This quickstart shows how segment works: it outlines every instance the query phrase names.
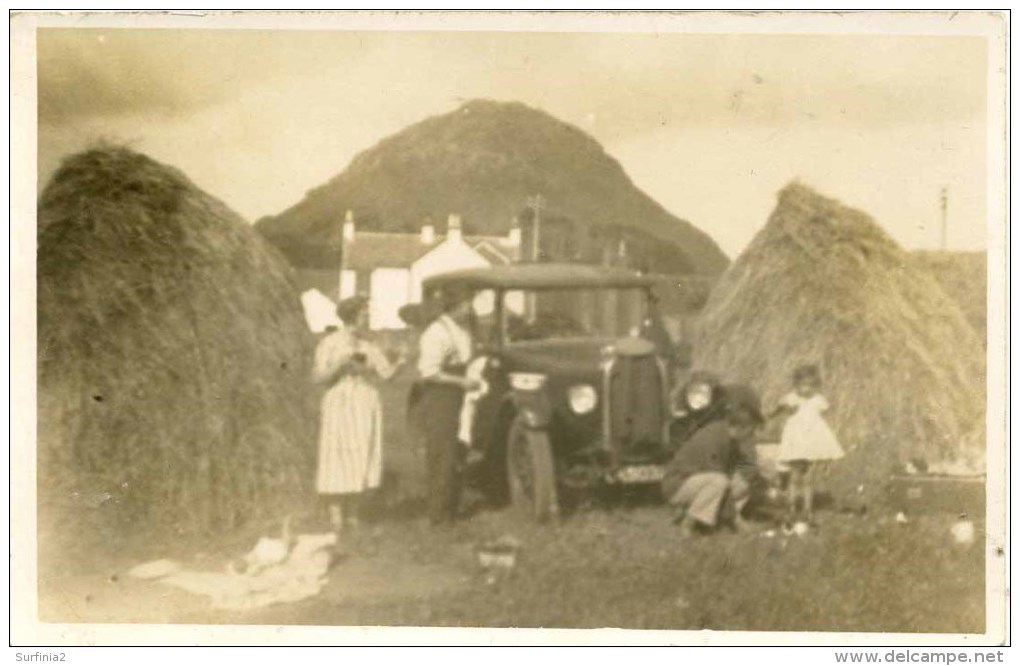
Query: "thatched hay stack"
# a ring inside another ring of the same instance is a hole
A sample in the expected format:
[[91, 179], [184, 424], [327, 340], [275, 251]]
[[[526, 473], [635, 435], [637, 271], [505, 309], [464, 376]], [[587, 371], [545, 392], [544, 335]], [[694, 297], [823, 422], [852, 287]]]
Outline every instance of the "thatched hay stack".
[[918, 266], [930, 272], [938, 281], [946, 293], [957, 302], [966, 317], [984, 342], [987, 337], [987, 253], [976, 251], [971, 252], [945, 251], [914, 251], [910, 256]]
[[310, 343], [291, 269], [239, 216], [192, 184], [182, 173], [126, 149], [102, 147], [68, 158], [54, 176], [39, 199], [38, 268], [39, 483], [41, 506], [98, 507], [97, 512], [138, 525], [173, 526], [178, 529], [224, 527], [277, 514], [308, 488], [314, 456], [315, 411], [307, 386]]
[[747, 381], [761, 390], [768, 409], [791, 387], [791, 374], [796, 365], [818, 363], [824, 377], [824, 392], [834, 406], [828, 418], [849, 454], [832, 468], [833, 480], [857, 483], [884, 478], [896, 463], [917, 456], [935, 462], [983, 451], [984, 387], [983, 351], [981, 342], [954, 301], [945, 295], [935, 278], [910, 262], [905, 253], [866, 215], [795, 183], [783, 189], [768, 223], [721, 278], [700, 318], [694, 349], [696, 368], [717, 370], [734, 380]]

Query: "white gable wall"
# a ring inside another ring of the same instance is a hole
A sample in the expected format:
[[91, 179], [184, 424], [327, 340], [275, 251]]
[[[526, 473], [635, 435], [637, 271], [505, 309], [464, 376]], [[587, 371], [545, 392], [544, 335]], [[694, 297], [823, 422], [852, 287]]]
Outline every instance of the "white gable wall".
[[418, 259], [410, 268], [410, 302], [419, 303], [422, 297], [422, 284], [425, 279], [433, 275], [462, 269], [490, 267], [490, 263], [482, 256], [461, 239], [455, 237], [446, 239], [429, 252]]
[[[409, 268], [379, 266], [371, 272], [367, 292], [370, 298], [369, 309], [370, 326], [373, 330], [388, 329], [402, 329], [406, 327], [399, 315], [400, 308], [409, 303], [421, 303], [423, 281], [430, 276], [460, 269], [490, 267], [489, 261], [460, 238], [447, 238], [413, 263]], [[355, 290], [355, 276], [352, 271], [344, 271], [341, 281], [341, 293], [349, 290], [352, 295]]]
[[387, 329], [401, 329], [406, 327], [399, 316], [399, 309], [408, 303], [409, 289], [408, 268], [377, 268], [371, 274], [371, 282], [369, 296], [369, 327], [374, 330]]

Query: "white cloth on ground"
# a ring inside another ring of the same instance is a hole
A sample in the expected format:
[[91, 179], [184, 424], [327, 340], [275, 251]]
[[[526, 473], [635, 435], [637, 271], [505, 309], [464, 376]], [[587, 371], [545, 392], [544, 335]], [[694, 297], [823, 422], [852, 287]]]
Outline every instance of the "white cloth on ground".
[[182, 567], [178, 562], [167, 559], [161, 559], [137, 565], [128, 571], [128, 575], [133, 578], [142, 579], [156, 579], [171, 575], [180, 571]]
[[[292, 603], [318, 594], [328, 581], [326, 575], [332, 562], [329, 548], [336, 543], [336, 533], [299, 535], [285, 559], [248, 574], [229, 572], [225, 573], [182, 570], [162, 578], [159, 582], [196, 594], [209, 597], [214, 608], [228, 610], [252, 610], [280, 603]], [[246, 561], [256, 552], [253, 548]]]

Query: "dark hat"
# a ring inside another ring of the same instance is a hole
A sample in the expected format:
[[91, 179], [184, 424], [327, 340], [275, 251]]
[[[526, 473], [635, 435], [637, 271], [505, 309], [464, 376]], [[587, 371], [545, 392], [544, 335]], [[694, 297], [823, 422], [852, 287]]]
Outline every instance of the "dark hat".
[[750, 425], [761, 425], [765, 421], [761, 409], [761, 399], [755, 390], [749, 386], [737, 384], [724, 387], [725, 396], [724, 401], [727, 419], [732, 421]]
[[359, 294], [343, 299], [337, 304], [336, 311], [338, 317], [346, 324], [350, 324], [356, 321], [357, 315], [368, 305], [368, 297]]
[[685, 388], [689, 387], [696, 384], [703, 384], [707, 385], [714, 390], [718, 388], [721, 384], [719, 376], [709, 371], [697, 370], [690, 374], [689, 378], [685, 384]]
[[444, 285], [439, 292], [438, 290], [437, 296], [443, 311], [449, 311], [472, 297], [472, 291], [463, 285]]
[[398, 315], [403, 322], [407, 325], [414, 328], [423, 328], [427, 322], [427, 314], [426, 307], [420, 303], [408, 303], [398, 309]]

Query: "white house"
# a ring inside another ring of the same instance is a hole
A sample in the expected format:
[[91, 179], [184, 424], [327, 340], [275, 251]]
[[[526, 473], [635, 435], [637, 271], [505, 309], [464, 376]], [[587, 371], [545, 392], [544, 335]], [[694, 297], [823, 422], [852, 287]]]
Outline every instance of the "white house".
[[357, 232], [352, 212], [348, 211], [343, 224], [339, 297], [344, 298], [359, 293], [369, 296], [370, 325], [372, 329], [400, 329], [406, 326], [397, 313], [405, 304], [421, 302], [423, 280], [432, 275], [453, 270], [512, 263], [520, 258], [521, 232], [515, 221], [506, 236], [466, 236], [462, 234], [460, 215], [449, 215], [446, 235], [438, 235], [433, 225], [426, 223], [419, 233]]

